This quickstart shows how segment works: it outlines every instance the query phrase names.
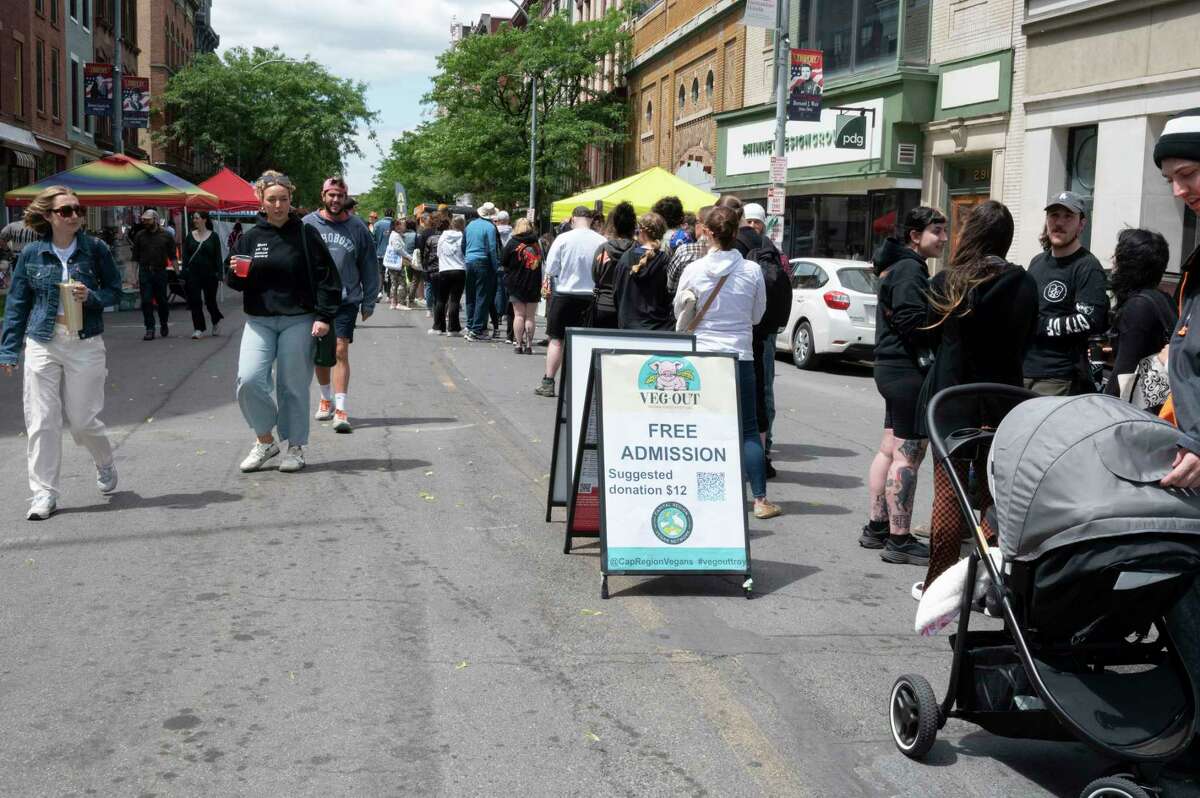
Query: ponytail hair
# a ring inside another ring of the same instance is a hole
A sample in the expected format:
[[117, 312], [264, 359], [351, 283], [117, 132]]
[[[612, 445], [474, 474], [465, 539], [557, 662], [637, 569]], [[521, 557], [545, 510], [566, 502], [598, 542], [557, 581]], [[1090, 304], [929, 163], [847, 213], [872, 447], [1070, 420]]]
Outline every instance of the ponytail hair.
[[644, 213], [638, 220], [637, 229], [644, 233], [649, 240], [644, 254], [640, 260], [632, 266], [631, 271], [635, 274], [654, 257], [658, 254], [661, 248], [661, 241], [666, 231], [666, 224], [664, 218], [656, 212]]

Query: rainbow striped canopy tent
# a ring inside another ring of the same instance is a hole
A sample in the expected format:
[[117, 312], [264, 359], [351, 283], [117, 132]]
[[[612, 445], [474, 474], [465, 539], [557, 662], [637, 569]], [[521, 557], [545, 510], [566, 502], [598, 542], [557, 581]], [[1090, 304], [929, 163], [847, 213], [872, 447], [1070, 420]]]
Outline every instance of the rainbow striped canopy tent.
[[113, 154], [53, 175], [31, 185], [9, 191], [4, 195], [6, 205], [26, 205], [49, 186], [64, 185], [74, 190], [84, 204], [90, 206], [112, 206], [151, 205], [161, 207], [184, 207], [198, 209], [215, 209], [220, 205], [217, 197], [193, 184], [162, 169], [121, 154]]

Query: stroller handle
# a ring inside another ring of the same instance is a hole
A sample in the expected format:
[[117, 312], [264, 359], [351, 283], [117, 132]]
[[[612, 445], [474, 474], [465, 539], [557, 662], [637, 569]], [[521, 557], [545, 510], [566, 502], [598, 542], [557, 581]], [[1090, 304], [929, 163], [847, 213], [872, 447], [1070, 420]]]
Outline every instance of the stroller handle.
[[938, 459], [945, 460], [950, 456], [950, 450], [947, 445], [946, 438], [939, 429], [936, 420], [939, 409], [945, 402], [966, 397], [996, 397], [1013, 399], [1015, 404], [1037, 397], [1036, 393], [1022, 387], [997, 383], [971, 383], [949, 387], [940, 391], [930, 400], [926, 411], [926, 422], [931, 444]]

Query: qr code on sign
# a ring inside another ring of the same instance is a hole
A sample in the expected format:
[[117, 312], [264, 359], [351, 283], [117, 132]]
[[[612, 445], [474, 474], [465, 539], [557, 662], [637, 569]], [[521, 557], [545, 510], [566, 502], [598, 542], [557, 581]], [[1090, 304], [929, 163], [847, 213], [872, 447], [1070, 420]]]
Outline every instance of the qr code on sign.
[[725, 500], [725, 474], [721, 472], [698, 472], [697, 477], [698, 486], [697, 491], [699, 501], [710, 502], [720, 502]]

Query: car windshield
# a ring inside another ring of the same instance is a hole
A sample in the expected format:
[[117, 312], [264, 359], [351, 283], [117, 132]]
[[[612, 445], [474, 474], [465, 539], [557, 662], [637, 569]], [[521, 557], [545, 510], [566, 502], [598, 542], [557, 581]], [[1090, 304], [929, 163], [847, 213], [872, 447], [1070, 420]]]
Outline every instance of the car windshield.
[[873, 295], [877, 293], [879, 279], [871, 270], [863, 268], [844, 268], [837, 271], [838, 279], [844, 289]]

